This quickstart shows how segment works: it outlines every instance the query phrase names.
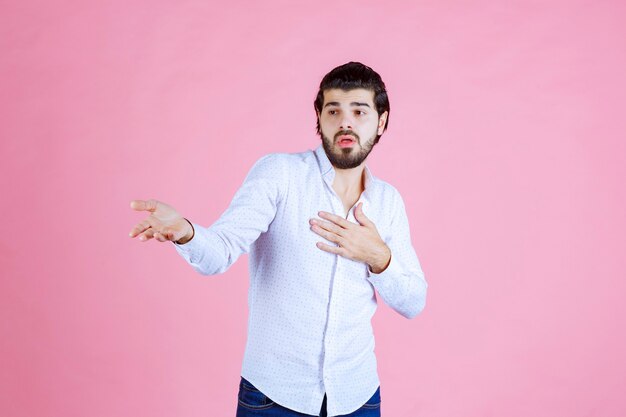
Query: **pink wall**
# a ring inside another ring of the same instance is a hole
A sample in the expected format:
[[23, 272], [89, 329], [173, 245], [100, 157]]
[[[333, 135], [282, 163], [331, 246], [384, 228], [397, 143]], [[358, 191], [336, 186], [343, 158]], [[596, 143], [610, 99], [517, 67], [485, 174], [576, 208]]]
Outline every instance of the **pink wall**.
[[387, 83], [392, 106], [389, 128], [368, 160], [374, 174], [398, 187], [407, 205], [414, 243], [430, 284], [426, 310], [411, 322], [381, 304], [374, 320], [384, 416], [531, 416], [621, 416], [626, 415], [625, 262], [626, 50], [626, 3], [617, 1], [399, 2], [262, 2], [145, 1], [47, 2], [15, 1], [1, 4], [0, 43], [2, 233], [0, 305], [0, 416], [233, 416], [246, 332], [247, 256], [222, 276], [204, 277], [197, 274], [166, 244], [129, 239], [128, 231], [143, 215], [128, 209], [131, 199], [156, 198], [170, 203], [192, 220], [208, 226], [223, 212], [253, 162], [268, 152], [298, 152], [318, 146], [312, 102], [322, 75], [335, 66], [356, 59], [375, 68]]

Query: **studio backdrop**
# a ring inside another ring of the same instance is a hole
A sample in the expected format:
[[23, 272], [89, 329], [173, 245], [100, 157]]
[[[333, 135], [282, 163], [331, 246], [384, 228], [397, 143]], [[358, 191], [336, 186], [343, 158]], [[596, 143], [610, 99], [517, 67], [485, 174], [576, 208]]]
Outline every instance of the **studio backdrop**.
[[410, 321], [380, 302], [373, 320], [383, 413], [385, 417], [588, 416], [626, 416], [625, 254], [626, 6], [620, 1], [225, 1], [6, 1], [0, 5], [0, 169], [2, 234], [0, 256], [0, 415], [13, 417], [234, 416], [247, 328], [248, 255], [243, 255], [225, 274], [200, 276], [176, 252], [171, 242], [140, 242], [127, 234], [146, 215], [129, 209], [130, 200], [155, 198], [171, 205], [190, 220], [209, 227], [224, 212], [254, 162], [270, 152], [303, 152], [319, 146], [313, 102], [323, 74], [351, 60], [371, 66], [385, 80], [390, 101], [389, 127], [366, 161], [373, 174], [395, 186], [404, 198], [414, 247], [429, 283], [426, 308]]

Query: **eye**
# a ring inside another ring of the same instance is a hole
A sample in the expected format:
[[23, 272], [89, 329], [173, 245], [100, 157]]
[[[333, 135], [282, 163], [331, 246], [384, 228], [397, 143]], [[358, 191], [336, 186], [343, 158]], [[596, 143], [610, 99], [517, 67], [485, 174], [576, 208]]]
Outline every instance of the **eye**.
[[359, 110], [354, 111], [360, 115], [364, 115], [366, 113], [360, 110]]
[[327, 112], [331, 115], [333, 115], [338, 111], [334, 110], [330, 110]]

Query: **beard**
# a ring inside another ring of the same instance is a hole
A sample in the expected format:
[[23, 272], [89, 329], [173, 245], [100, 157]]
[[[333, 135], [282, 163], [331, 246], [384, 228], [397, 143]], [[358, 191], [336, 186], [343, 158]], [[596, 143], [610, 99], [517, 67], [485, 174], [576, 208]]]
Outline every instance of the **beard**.
[[[375, 145], [376, 134], [365, 143], [361, 143], [360, 137], [351, 131], [340, 131], [335, 136], [334, 141], [328, 138], [321, 133], [323, 147], [328, 158], [332, 165], [338, 169], [350, 169], [355, 168], [363, 163]], [[342, 148], [338, 146], [337, 138], [342, 135], [352, 135], [355, 139], [355, 143], [352, 147]]]

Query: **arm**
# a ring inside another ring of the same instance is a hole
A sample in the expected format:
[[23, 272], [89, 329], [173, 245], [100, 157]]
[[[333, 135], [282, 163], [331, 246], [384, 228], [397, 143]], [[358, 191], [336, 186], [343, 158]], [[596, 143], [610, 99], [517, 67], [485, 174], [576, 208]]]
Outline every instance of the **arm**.
[[259, 159], [253, 166], [233, 198], [229, 206], [216, 222], [209, 227], [204, 227], [192, 222], [195, 231], [192, 239], [182, 245], [172, 242], [179, 254], [198, 272], [204, 275], [212, 275], [225, 272], [243, 253], [248, 253], [250, 247], [260, 234], [267, 231], [276, 214], [278, 204], [284, 193], [284, 183], [288, 177], [284, 171], [285, 167], [278, 154], [269, 154]]
[[428, 285], [426, 281], [417, 256], [411, 242], [409, 225], [404, 203], [400, 194], [396, 191], [395, 205], [391, 222], [389, 238], [385, 241], [391, 252], [391, 258], [387, 267], [382, 272], [375, 274], [368, 268], [368, 279], [374, 286], [386, 304], [403, 316], [409, 319], [414, 318], [424, 309]]

